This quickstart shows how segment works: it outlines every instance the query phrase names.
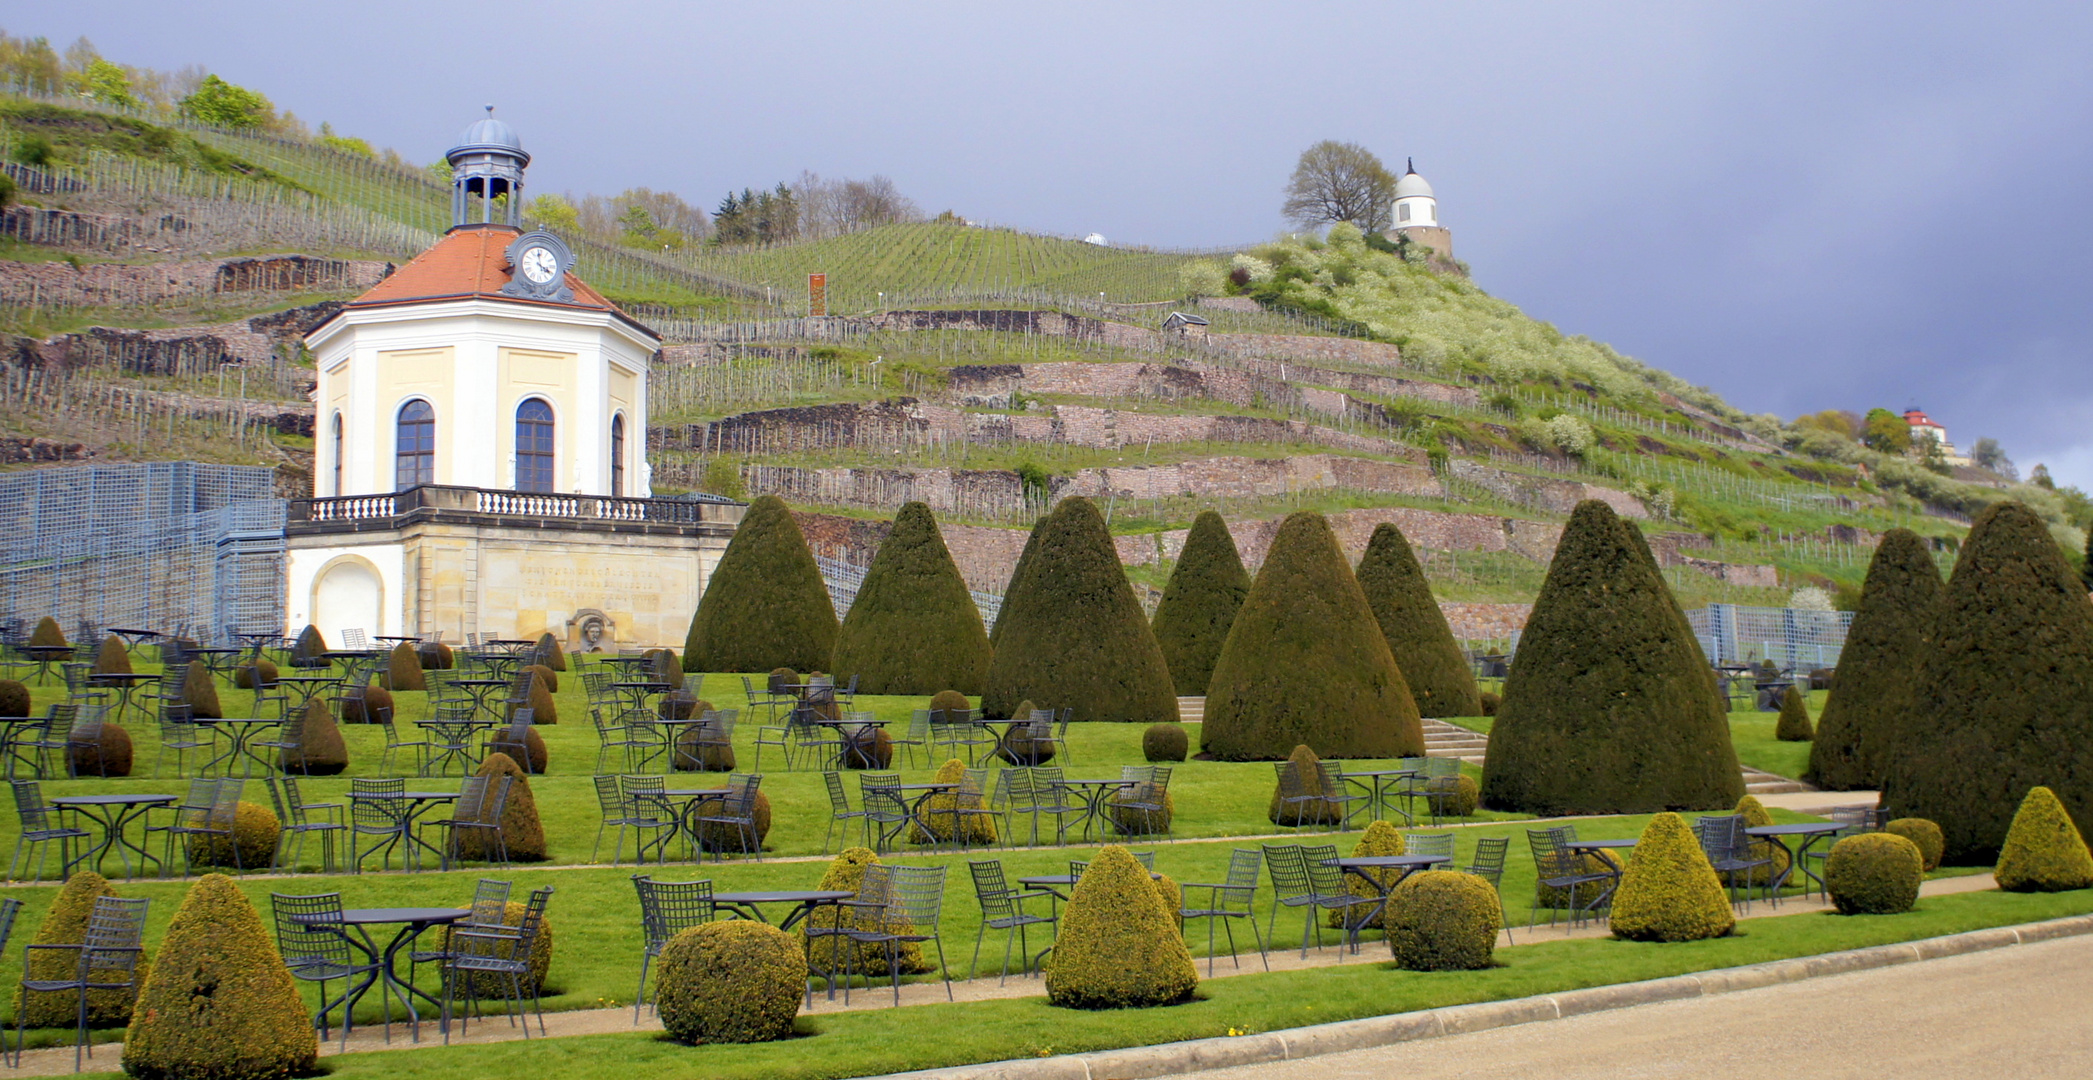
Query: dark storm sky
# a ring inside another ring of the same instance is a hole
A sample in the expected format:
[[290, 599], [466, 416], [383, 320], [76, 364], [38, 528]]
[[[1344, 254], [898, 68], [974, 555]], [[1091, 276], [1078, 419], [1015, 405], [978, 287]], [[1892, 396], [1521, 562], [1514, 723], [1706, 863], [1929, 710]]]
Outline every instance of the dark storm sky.
[[1279, 191], [1300, 149], [1323, 137], [1363, 142], [1394, 166], [1414, 155], [1480, 284], [1537, 316], [1710, 386], [1750, 411], [1924, 406], [1965, 449], [1979, 435], [1998, 437], [2023, 468], [2045, 460], [2061, 478], [2093, 487], [2093, 306], [2089, 306], [2087, 166], [2093, 155], [2093, 5], [2053, 3], [1456, 4], [540, 4], [14, 2], [0, 3], [0, 27], [65, 43], [85, 33], [112, 59], [168, 69], [197, 62], [299, 114], [425, 161], [436, 159], [484, 102], [496, 102], [536, 156], [535, 189], [611, 193], [632, 185], [671, 189], [708, 208], [726, 191], [796, 176], [888, 174], [926, 209], [1034, 229], [1180, 247], [1244, 243], [1280, 230]]

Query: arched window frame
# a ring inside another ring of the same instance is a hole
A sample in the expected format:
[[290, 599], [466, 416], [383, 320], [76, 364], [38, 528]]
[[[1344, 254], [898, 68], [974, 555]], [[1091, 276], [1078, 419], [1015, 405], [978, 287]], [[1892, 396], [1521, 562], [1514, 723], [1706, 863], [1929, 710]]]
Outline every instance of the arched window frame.
[[[519, 401], [513, 413], [514, 453], [514, 490], [528, 492], [550, 493], [557, 490], [557, 412], [550, 401], [534, 394]], [[526, 419], [525, 412], [535, 406], [543, 410], [543, 416]]]
[[624, 413], [620, 411], [612, 416], [610, 439], [610, 468], [611, 496], [624, 497], [627, 493], [625, 484], [626, 470], [626, 425]]
[[[395, 490], [404, 490], [417, 485], [435, 483], [436, 413], [432, 404], [425, 399], [416, 397], [403, 402], [395, 412]], [[410, 415], [418, 408], [427, 415]]]
[[340, 410], [335, 410], [332, 415], [330, 432], [331, 436], [332, 472], [333, 485], [331, 493], [336, 496], [344, 495], [344, 420]]

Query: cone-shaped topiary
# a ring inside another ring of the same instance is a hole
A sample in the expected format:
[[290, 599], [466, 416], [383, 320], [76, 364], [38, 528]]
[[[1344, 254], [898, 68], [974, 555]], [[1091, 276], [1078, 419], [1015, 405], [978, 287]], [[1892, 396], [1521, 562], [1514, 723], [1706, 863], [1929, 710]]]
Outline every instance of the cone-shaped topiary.
[[257, 912], [229, 877], [208, 873], [191, 888], [169, 926], [150, 977], [144, 979], [136, 1014], [125, 1037], [122, 1058], [124, 1072], [139, 1080], [274, 1080], [311, 1074], [316, 1062], [318, 1036], [298, 989]]
[[[1027, 723], [1014, 722], [1006, 726], [998, 738], [994, 756], [1009, 764], [1021, 766], [1036, 766], [1045, 764], [1053, 759], [1057, 752], [1057, 747], [1050, 735], [1043, 738], [1035, 737], [1032, 727]], [[1021, 708], [1013, 712], [1013, 716], [1029, 716], [1029, 712]]]
[[[556, 702], [552, 691], [546, 684], [543, 677], [534, 673], [526, 699], [527, 705], [532, 711], [532, 724], [540, 726], [558, 725], [558, 715]], [[514, 720], [513, 709], [507, 718]]]
[[413, 643], [399, 642], [389, 654], [385, 685], [388, 689], [396, 692], [413, 691], [427, 691], [420, 652]]
[[1029, 698], [1042, 708], [1073, 708], [1076, 720], [1149, 723], [1177, 719], [1177, 701], [1168, 668], [1123, 569], [1103, 520], [1089, 499], [1065, 498], [1040, 526], [1031, 565], [1003, 600], [1002, 633], [980, 701], [987, 716], [1008, 717], [1016, 704]]
[[1885, 766], [1912, 709], [1919, 668], [1930, 646], [1931, 629], [1943, 592], [1941, 576], [1926, 542], [1908, 529], [1885, 532], [1871, 560], [1857, 612], [1852, 621], [1817, 726], [1805, 779], [1819, 787], [1832, 790], [1874, 789], [1882, 784]]
[[[1027, 540], [1005, 584], [1004, 594], [1006, 599], [1026, 577], [1038, 546], [1038, 541], [1047, 521], [1047, 516], [1043, 516], [1035, 521], [1028, 534]], [[1002, 632], [1010, 609], [1006, 603], [999, 606], [996, 620], [989, 630], [989, 637], [992, 649], [999, 646]]]
[[1566, 527], [1522, 636], [1489, 741], [1480, 794], [1484, 807], [1540, 814], [1626, 813], [1728, 807], [1745, 793], [1725, 706], [1696, 639], [1637, 530], [1597, 499], [1580, 502]]
[[540, 635], [533, 652], [533, 663], [557, 672], [563, 672], [569, 670], [563, 648], [555, 635], [548, 631]]
[[56, 647], [65, 646], [69, 644], [57, 621], [48, 615], [40, 619], [33, 630], [28, 645], [40, 647]]
[[836, 638], [832, 668], [859, 677], [858, 691], [870, 694], [924, 694], [949, 686], [971, 695], [982, 691], [992, 653], [979, 611], [944, 542], [932, 512], [922, 502], [909, 502], [901, 508], [886, 539], [880, 544]]
[[[532, 673], [551, 693], [558, 694], [559, 686], [559, 676], [550, 667], [540, 664], [532, 664], [526, 666], [523, 670]], [[679, 670], [677, 678], [671, 681], [677, 684], [681, 682]]]
[[947, 689], [933, 694], [926, 708], [935, 713], [963, 713], [971, 710], [973, 706], [968, 697], [956, 691]]
[[728, 853], [754, 853], [762, 847], [772, 826], [772, 805], [767, 794], [759, 791], [755, 794], [753, 812], [755, 839], [752, 848], [747, 832], [737, 825], [695, 821], [698, 816], [718, 816], [726, 810], [724, 799], [717, 797], [696, 799], [691, 820], [694, 824], [696, 841], [701, 852]]
[[2020, 892], [2044, 892], [2073, 890], [2093, 886], [2093, 859], [2078, 827], [2052, 789], [2038, 786], [2029, 791], [2016, 811], [1993, 874], [2001, 890]]
[[1891, 817], [1924, 816], [1942, 826], [1947, 864], [1964, 865], [1989, 861], [2004, 843], [2014, 804], [2033, 786], [2049, 785], [2075, 820], [2093, 815], [2093, 604], [2041, 519], [2024, 505], [2005, 501], [1981, 512], [1963, 547], [1942, 599], [1912, 703], [1911, 719], [1901, 726], [1884, 781], [1882, 802]]
[[302, 735], [298, 746], [281, 750], [281, 765], [286, 774], [328, 776], [341, 774], [348, 766], [348, 751], [340, 729], [328, 704], [324, 699], [315, 698], [306, 705]]
[[1045, 979], [1049, 1002], [1055, 1006], [1090, 1009], [1144, 1007], [1173, 1004], [1189, 999], [1198, 985], [1198, 975], [1175, 923], [1175, 913], [1167, 911], [1146, 870], [1122, 845], [1106, 845], [1079, 879], [1062, 914], [1055, 947], [1046, 966]]
[[187, 858], [192, 867], [222, 867], [249, 871], [271, 868], [280, 835], [280, 821], [271, 809], [243, 800], [238, 803], [232, 836], [192, 834], [187, 838]]
[[132, 669], [128, 651], [120, 638], [115, 635], [108, 635], [99, 647], [93, 670], [93, 674], [132, 674]]
[[508, 730], [504, 728], [496, 731], [488, 740], [487, 745], [490, 751], [506, 755], [531, 775], [543, 775], [549, 767], [549, 752], [547, 744], [536, 726], [525, 727], [523, 740], [520, 744], [508, 738]]
[[1502, 921], [1502, 909], [1496, 888], [1479, 876], [1455, 871], [1429, 870], [1412, 874], [1395, 887], [1387, 904], [1385, 936], [1397, 967], [1414, 971], [1474, 970], [1492, 967], [1494, 946]]
[[1219, 657], [1207, 692], [1201, 742], [1203, 749], [1219, 760], [1279, 760], [1297, 745], [1307, 744], [1320, 755], [1353, 759], [1423, 755], [1425, 747], [1419, 713], [1382, 631], [1324, 516], [1306, 511], [1293, 513], [1281, 524]]
[[[1376, 912], [1374, 908], [1382, 894], [1404, 877], [1401, 870], [1368, 870], [1375, 883], [1371, 885], [1355, 874], [1345, 873], [1344, 878], [1347, 891], [1362, 900], [1349, 906], [1330, 910], [1327, 916], [1327, 925], [1340, 928], [1354, 923], [1362, 928], [1382, 929], [1384, 912]], [[1350, 853], [1352, 857], [1372, 857], [1402, 855], [1406, 850], [1402, 834], [1386, 821], [1377, 820], [1370, 823]]]
[[[511, 862], [542, 862], [548, 858], [545, 834], [528, 777], [516, 761], [504, 753], [496, 752], [488, 755], [474, 775], [487, 777], [508, 776], [511, 780], [501, 818], [501, 837]], [[493, 853], [487, 830], [467, 829], [457, 834], [461, 857], [468, 860], [486, 859]]]
[[1826, 889], [1840, 914], [1895, 914], [1909, 911], [1916, 901], [1924, 875], [1923, 857], [1916, 844], [1906, 838], [1889, 832], [1872, 832], [1846, 837], [1836, 842], [1827, 854], [1824, 874]]
[[1481, 711], [1480, 715], [1486, 717], [1495, 717], [1502, 702], [1501, 696], [1494, 692], [1485, 691], [1479, 695]]
[[0, 717], [28, 717], [33, 706], [30, 692], [24, 684], [14, 680], [0, 679]]
[[188, 665], [180, 691], [181, 701], [190, 707], [192, 718], [223, 718], [224, 711], [219, 699], [215, 681], [209, 668], [199, 662], [193, 662]]
[[[1770, 860], [1769, 865], [1755, 869], [1745, 876], [1752, 885], [1765, 884], [1787, 873], [1792, 858], [1784, 846], [1769, 839], [1752, 839], [1750, 846], [1753, 859], [1765, 858]], [[1745, 794], [1735, 806], [1732, 812], [1743, 817], [1747, 827], [1764, 827], [1776, 824], [1768, 811], [1754, 795]]]
[[266, 657], [237, 666], [234, 673], [234, 685], [238, 688], [251, 690], [275, 687], [279, 676], [279, 670], [274, 662]]
[[1181, 762], [1187, 759], [1189, 748], [1189, 736], [1187, 730], [1179, 723], [1160, 723], [1151, 726], [1144, 731], [1142, 743], [1145, 760], [1151, 762]]
[[1778, 740], [1798, 742], [1811, 741], [1814, 737], [1814, 730], [1802, 692], [1792, 684], [1783, 692], [1780, 710], [1775, 729], [1775, 735]]
[[[673, 764], [677, 771], [733, 772], [737, 765], [737, 759], [732, 745], [700, 739], [705, 733], [698, 724], [682, 728], [677, 738], [677, 750]], [[686, 715], [699, 716], [716, 711], [712, 702], [700, 699], [688, 702]]]
[[1691, 828], [1678, 814], [1666, 812], [1653, 816], [1635, 847], [1612, 902], [1611, 923], [1615, 937], [1631, 941], [1679, 942], [1726, 936], [1733, 930], [1736, 920], [1723, 885], [1708, 860]]
[[830, 662], [839, 628], [828, 591], [799, 526], [782, 500], [767, 494], [753, 501], [710, 577], [689, 629], [681, 670], [693, 672], [754, 672], [782, 665], [816, 670]]
[[423, 642], [417, 651], [423, 670], [449, 670], [454, 666], [455, 660], [453, 650], [447, 645], [440, 642]]
[[397, 717], [395, 700], [390, 689], [375, 684], [366, 686], [361, 697], [344, 697], [342, 701], [340, 721], [344, 723], [377, 723], [380, 714]]
[[329, 668], [332, 664], [323, 654], [331, 650], [322, 633], [314, 626], [307, 625], [297, 636], [289, 652], [289, 664], [295, 668]]
[[673, 649], [663, 648], [648, 649], [644, 654], [651, 662], [651, 671], [656, 681], [671, 685], [680, 685], [685, 668]]
[[[890, 975], [885, 944], [854, 944], [836, 934], [816, 933], [810, 937], [804, 928], [799, 935], [814, 968], [841, 972], [846, 969], [872, 976]], [[844, 849], [834, 858], [817, 886], [819, 890], [857, 892], [861, 889], [865, 867], [881, 863], [875, 852], [861, 846]], [[803, 924], [818, 931], [835, 929], [838, 925], [869, 929], [881, 926], [882, 916], [872, 909], [821, 907], [811, 912]], [[898, 942], [895, 962], [902, 974], [924, 974], [934, 969], [924, 959], [921, 942]], [[844, 950], [856, 948], [854, 959]]]
[[[97, 897], [120, 895], [103, 877], [91, 871], [80, 871], [67, 880], [47, 912], [34, 939], [34, 944], [78, 944], [84, 942], [88, 920]], [[27, 998], [26, 1026], [74, 1028], [79, 998], [73, 992], [34, 992]], [[87, 1001], [89, 1027], [109, 1027], [130, 1022], [135, 991], [123, 989], [91, 989]], [[66, 980], [76, 975], [78, 953], [55, 950], [37, 950], [31, 953], [27, 978], [39, 980]], [[141, 958], [134, 987], [143, 985], [150, 968]], [[23, 992], [18, 989], [13, 1004], [18, 1016], [24, 1008]]]
[[[992, 845], [997, 836], [994, 818], [985, 814], [955, 814], [955, 809], [978, 809], [985, 805], [982, 795], [962, 796], [956, 791], [930, 795], [917, 821], [910, 827], [910, 842], [918, 844], [944, 843], [953, 840], [955, 820], [963, 842], [969, 845]], [[932, 777], [935, 783], [960, 783], [968, 767], [963, 760], [950, 758]]]
[[1251, 581], [1221, 515], [1208, 509], [1196, 516], [1152, 620], [1152, 628], [1180, 696], [1205, 695], [1216, 662], [1241, 605], [1250, 591]]
[[76, 777], [127, 777], [131, 775], [134, 757], [134, 745], [126, 729], [113, 721], [104, 720], [94, 722], [84, 721], [74, 726], [66, 750], [70, 774]]
[[1382, 523], [1375, 528], [1357, 569], [1357, 578], [1421, 715], [1431, 717], [1464, 717], [1481, 715], [1481, 703], [1472, 668], [1457, 641], [1406, 538], [1393, 523]]
[[1938, 825], [1930, 820], [1919, 818], [1902, 818], [1891, 821], [1885, 825], [1883, 831], [1904, 837], [1913, 842], [1920, 852], [1923, 870], [1930, 872], [1939, 867], [1944, 848], [1944, 838]]
[[791, 1035], [809, 974], [808, 958], [791, 935], [753, 919], [712, 921], [684, 930], [664, 945], [657, 964], [656, 1002], [661, 1021], [670, 1037], [685, 1044], [765, 1042]]
[[1285, 787], [1277, 780], [1268, 808], [1268, 819], [1275, 824], [1294, 827], [1311, 824], [1336, 824], [1342, 819], [1344, 804], [1328, 798], [1344, 792], [1332, 790], [1324, 784], [1318, 755], [1304, 744], [1295, 746], [1286, 763], [1301, 779], [1301, 795], [1314, 794], [1319, 797], [1293, 802], [1283, 802]]
[[[554, 953], [554, 928], [550, 916], [541, 913], [538, 933], [528, 957], [527, 969], [521, 980], [521, 990], [528, 995], [542, 990]], [[460, 992], [480, 999], [503, 998], [511, 989], [507, 976], [481, 972], [468, 978]], [[528, 909], [528, 904], [512, 900], [506, 903], [502, 923], [509, 927], [520, 927]], [[446, 949], [449, 944], [449, 927], [444, 933]]]

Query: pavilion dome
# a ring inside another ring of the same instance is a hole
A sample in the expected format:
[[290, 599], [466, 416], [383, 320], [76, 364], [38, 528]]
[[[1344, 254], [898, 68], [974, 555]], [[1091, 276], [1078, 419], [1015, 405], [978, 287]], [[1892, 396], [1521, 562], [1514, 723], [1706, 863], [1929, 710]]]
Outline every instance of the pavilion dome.
[[1415, 172], [1413, 167], [1398, 179], [1395, 188], [1395, 198], [1416, 197], [1432, 197], [1434, 193], [1432, 187], [1422, 176]]

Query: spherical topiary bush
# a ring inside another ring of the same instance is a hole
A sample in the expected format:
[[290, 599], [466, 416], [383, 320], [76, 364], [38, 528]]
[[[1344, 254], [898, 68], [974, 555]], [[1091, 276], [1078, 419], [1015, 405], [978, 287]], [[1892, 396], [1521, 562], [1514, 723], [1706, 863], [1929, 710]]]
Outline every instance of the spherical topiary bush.
[[265, 657], [248, 663], [243, 663], [235, 668], [233, 681], [236, 688], [251, 690], [275, 687], [279, 674], [279, 669], [274, 662]]
[[1050, 1004], [1063, 1007], [1091, 1009], [1144, 1007], [1173, 1004], [1190, 998], [1199, 983], [1196, 970], [1172, 915], [1144, 867], [1121, 845], [1105, 846], [1076, 884], [1062, 916], [1054, 950], [1046, 966], [1045, 981]]
[[259, 915], [231, 879], [221, 874], [207, 874], [188, 892], [167, 931], [150, 976], [141, 970], [137, 1013], [124, 1039], [122, 1062], [125, 1073], [139, 1080], [272, 1080], [313, 1074], [318, 1036], [297, 987]]
[[1384, 917], [1386, 937], [1397, 967], [1414, 971], [1472, 970], [1492, 967], [1494, 944], [1501, 925], [1501, 910], [1496, 889], [1481, 877], [1456, 871], [1430, 870], [1412, 874], [1393, 889]]
[[411, 642], [399, 642], [389, 655], [384, 686], [393, 691], [426, 691], [426, 680], [422, 673], [424, 669], [420, 652]]
[[730, 824], [696, 821], [698, 816], [715, 816], [725, 812], [726, 804], [723, 798], [715, 797], [698, 800], [691, 819], [700, 849], [705, 852], [753, 854], [760, 849], [772, 826], [772, 805], [767, 795], [759, 790], [755, 795], [753, 812], [755, 840], [752, 848], [747, 833], [742, 827]]
[[1293, 768], [1301, 779], [1302, 794], [1313, 794], [1319, 797], [1297, 802], [1282, 802], [1283, 788], [1276, 785], [1268, 809], [1268, 819], [1275, 824], [1290, 826], [1338, 823], [1343, 815], [1343, 803], [1329, 800], [1328, 796], [1342, 794], [1324, 786], [1319, 758], [1307, 745], [1297, 745], [1289, 757], [1286, 767]]
[[187, 839], [188, 864], [195, 867], [220, 867], [247, 870], [266, 869], [272, 865], [280, 834], [280, 822], [270, 808], [243, 800], [238, 804], [232, 836], [191, 834]]
[[1903, 818], [1888, 822], [1883, 831], [1909, 839], [1920, 851], [1923, 869], [1929, 872], [1938, 868], [1944, 853], [1944, 835], [1938, 824], [1923, 818]]
[[1911, 910], [1924, 877], [1923, 859], [1916, 844], [1902, 836], [1886, 832], [1874, 832], [1845, 837], [1833, 845], [1826, 859], [1825, 884], [1834, 904], [1841, 914], [1895, 914]]
[[764, 1042], [791, 1035], [808, 977], [808, 961], [797, 940], [780, 930], [752, 919], [713, 921], [682, 931], [664, 947], [657, 963], [656, 1001], [661, 1020], [670, 1037], [687, 1044]]
[[1107, 800], [1105, 807], [1107, 817], [1120, 834], [1130, 836], [1164, 835], [1169, 832], [1174, 814], [1174, 801], [1165, 786], [1149, 782], [1141, 783], [1115, 791]]
[[[812, 965], [820, 970], [849, 970], [874, 977], [890, 975], [885, 944], [857, 944], [855, 957], [847, 955], [851, 942], [837, 934], [818, 933], [809, 938], [803, 929], [799, 935]], [[844, 848], [832, 861], [817, 886], [822, 891], [859, 892], [866, 867], [879, 864], [879, 857], [867, 847]], [[813, 910], [801, 926], [830, 931], [841, 925], [870, 930], [881, 926], [882, 916], [873, 909], [822, 907]], [[897, 945], [896, 964], [902, 974], [925, 974], [934, 969], [924, 960], [921, 942], [902, 942]], [[903, 934], [912, 932], [912, 927], [887, 920], [885, 929]]]
[[1791, 684], [1782, 695], [1779, 715], [1775, 729], [1776, 740], [1796, 742], [1811, 741], [1814, 737], [1814, 730], [1802, 692]]
[[[1327, 925], [1341, 929], [1353, 922], [1364, 928], [1383, 928], [1382, 913], [1373, 910], [1381, 895], [1403, 875], [1401, 870], [1367, 870], [1374, 880], [1372, 884], [1355, 874], [1346, 873], [1343, 878], [1348, 892], [1362, 900], [1358, 903], [1331, 910], [1327, 916]], [[1370, 823], [1351, 852], [1351, 857], [1375, 857], [1401, 855], [1407, 852], [1402, 834], [1389, 822], [1377, 820]]]
[[423, 642], [417, 650], [419, 660], [423, 670], [448, 670], [453, 668], [455, 662], [454, 653], [448, 645], [438, 642]]
[[1474, 814], [1479, 804], [1479, 783], [1473, 776], [1463, 773], [1454, 778], [1454, 788], [1450, 794], [1440, 796], [1440, 817], [1468, 818]]
[[932, 713], [960, 713], [969, 711], [973, 706], [965, 694], [953, 690], [944, 690], [933, 695], [927, 707]]
[[2093, 858], [2079, 830], [2051, 788], [2039, 786], [2030, 789], [2012, 820], [1994, 872], [1999, 889], [2020, 892], [2073, 890], [2093, 886]]
[[360, 697], [344, 697], [342, 701], [341, 722], [361, 724], [378, 722], [379, 711], [397, 718], [396, 705], [392, 692], [383, 686], [368, 685]]
[[[541, 914], [538, 936], [534, 939], [528, 959], [527, 970], [521, 980], [521, 989], [525, 995], [542, 992], [554, 952], [555, 937], [553, 923], [549, 916]], [[483, 973], [472, 976], [463, 988], [470, 996], [481, 999], [502, 998], [511, 991], [507, 976]], [[502, 924], [511, 928], [520, 927], [528, 908], [528, 904], [512, 900], [506, 903]], [[444, 929], [445, 944], [448, 948], [449, 927]]]
[[78, 777], [129, 777], [132, 771], [134, 750], [133, 743], [125, 728], [113, 722], [104, 721], [93, 724], [80, 724], [73, 728], [66, 752], [72, 775]]
[[1021, 766], [1039, 766], [1051, 761], [1058, 751], [1052, 737], [1036, 738], [1029, 722], [1035, 709], [1029, 700], [1012, 709], [1011, 721], [998, 736], [995, 756], [1006, 763]]
[[[33, 940], [35, 944], [77, 945], [84, 942], [88, 920], [97, 897], [120, 895], [100, 874], [83, 870], [68, 878], [47, 912]], [[76, 1024], [77, 994], [68, 992], [34, 992], [27, 997], [25, 1023], [30, 1027], [72, 1027]], [[87, 1002], [89, 1027], [111, 1027], [131, 1021], [134, 992], [127, 989], [98, 989], [89, 991]], [[77, 968], [77, 953], [59, 950], [37, 950], [29, 954], [28, 978], [36, 980], [62, 980], [72, 978]], [[144, 984], [150, 968], [141, 958], [136, 985]], [[23, 993], [18, 988], [13, 1004], [18, 1016], [25, 1007]]]
[[132, 670], [128, 651], [121, 639], [114, 635], [108, 635], [99, 647], [93, 670], [93, 674], [131, 674]]
[[[979, 808], [984, 805], [985, 795], [968, 795], [963, 797], [956, 791], [932, 794], [917, 821], [910, 829], [910, 842], [917, 844], [943, 843], [952, 840], [955, 822], [966, 844], [992, 845], [996, 839], [995, 819], [985, 814], [953, 814], [955, 809]], [[965, 761], [950, 758], [932, 777], [936, 783], [960, 783], [967, 768]]]
[[1736, 922], [1726, 891], [1690, 827], [1678, 813], [1666, 812], [1653, 817], [1638, 841], [1612, 902], [1611, 923], [1615, 937], [1630, 941], [1661, 942], [1692, 941], [1729, 935]]
[[891, 735], [885, 728], [865, 727], [845, 731], [840, 759], [843, 768], [854, 770], [883, 770], [889, 767], [893, 759], [894, 749]]
[[1170, 722], [1153, 724], [1144, 731], [1142, 743], [1144, 759], [1150, 762], [1185, 762], [1189, 749], [1189, 738], [1187, 730], [1181, 724]]
[[32, 704], [30, 692], [24, 684], [13, 680], [0, 680], [0, 716], [9, 717], [29, 717]]

